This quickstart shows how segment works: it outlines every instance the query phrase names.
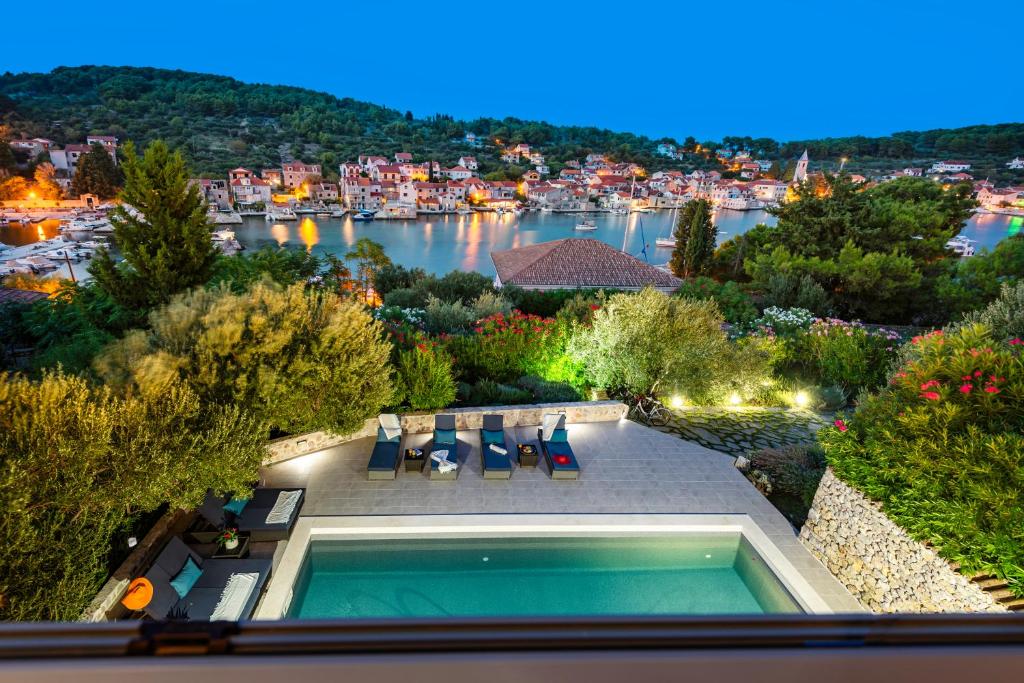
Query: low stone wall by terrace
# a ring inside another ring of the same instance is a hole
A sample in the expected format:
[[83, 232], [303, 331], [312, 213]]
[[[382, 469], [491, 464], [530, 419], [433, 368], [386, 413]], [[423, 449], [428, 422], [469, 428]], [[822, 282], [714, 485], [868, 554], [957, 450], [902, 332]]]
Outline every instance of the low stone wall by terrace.
[[[427, 413], [409, 413], [400, 415], [403, 432], [411, 434], [429, 433], [433, 430], [435, 413], [454, 414], [458, 430], [481, 429], [483, 414], [501, 414], [507, 427], [540, 425], [543, 414], [565, 412], [568, 424], [619, 420], [626, 415], [627, 407], [620, 401], [599, 401], [460, 408], [456, 408]], [[321, 431], [286, 437], [272, 441], [267, 445], [268, 456], [263, 464], [270, 465], [306, 454], [326, 449], [357, 439], [376, 436], [378, 423], [377, 418], [367, 420], [359, 430], [351, 434], [339, 435]]]
[[912, 612], [995, 612], [1006, 611], [992, 597], [953, 568], [932, 550], [916, 540], [884, 514], [879, 505], [838, 479], [829, 468], [823, 477], [800, 535], [801, 541], [865, 607], [876, 613]]

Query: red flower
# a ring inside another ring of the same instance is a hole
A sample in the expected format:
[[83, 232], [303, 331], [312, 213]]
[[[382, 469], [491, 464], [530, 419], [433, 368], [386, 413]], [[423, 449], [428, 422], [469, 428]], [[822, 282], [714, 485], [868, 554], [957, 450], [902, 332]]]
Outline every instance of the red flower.
[[967, 375], [962, 376], [961, 380], [966, 380], [968, 381], [972, 379], [972, 375], [969, 374]]
[[1010, 340], [1009, 341], [1009, 345], [1013, 346], [1018, 345], [1024, 344], [1024, 340], [1023, 342], [1020, 338], [1015, 338]]
[[925, 391], [920, 394], [921, 397], [930, 400], [939, 400], [941, 397], [939, 393], [932, 391]]
[[841, 432], [845, 432], [849, 429], [842, 419], [836, 419], [834, 422], [835, 427]]
[[594, 311], [598, 310], [601, 307], [597, 304], [591, 304], [590, 307], [591, 310]]
[[973, 388], [973, 385], [965, 383], [959, 387], [960, 392], [966, 394], [971, 392]]
[[1000, 391], [997, 387], [990, 385], [989, 385], [984, 388], [984, 392], [991, 394], [996, 394], [1000, 393]]
[[978, 370], [976, 370], [973, 374], [973, 376], [977, 378], [982, 376], [982, 371]]
[[936, 380], [930, 380], [920, 385], [920, 389], [923, 391], [933, 387], [937, 387], [941, 384]]

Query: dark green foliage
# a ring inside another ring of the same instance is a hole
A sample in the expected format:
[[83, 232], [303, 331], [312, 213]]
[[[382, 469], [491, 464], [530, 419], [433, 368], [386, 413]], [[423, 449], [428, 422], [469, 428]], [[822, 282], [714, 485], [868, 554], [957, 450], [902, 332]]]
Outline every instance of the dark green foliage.
[[809, 311], [819, 317], [825, 317], [831, 314], [833, 306], [827, 292], [809, 274], [799, 275], [795, 273], [779, 272], [770, 276], [763, 291], [761, 303], [763, 307], [794, 308], [801, 308]]
[[483, 379], [471, 385], [464, 383], [459, 383], [459, 399], [466, 406], [510, 405], [530, 403], [533, 399], [533, 395], [530, 391], [499, 383], [487, 379]]
[[680, 213], [674, 235], [676, 243], [669, 265], [676, 276], [686, 278], [706, 274], [711, 266], [716, 244], [717, 230], [712, 221], [710, 203], [706, 200], [701, 199], [688, 202]]
[[533, 403], [551, 403], [572, 402], [581, 400], [580, 393], [568, 383], [548, 381], [532, 375], [527, 375], [517, 379], [516, 386], [531, 393]]
[[390, 263], [377, 268], [374, 273], [373, 282], [374, 288], [378, 296], [383, 297], [395, 290], [411, 288], [414, 284], [427, 277], [426, 272], [420, 268], [406, 269], [403, 265]]
[[384, 298], [384, 304], [389, 307], [410, 308], [424, 308], [426, 304], [426, 296], [423, 292], [410, 288], [400, 288], [389, 291]]
[[306, 282], [320, 272], [322, 264], [318, 258], [302, 248], [291, 248], [266, 246], [256, 251], [232, 256], [221, 256], [217, 258], [209, 284], [214, 285], [225, 283], [235, 292], [242, 292], [258, 281], [266, 277], [278, 284], [285, 286], [300, 282]]
[[728, 281], [723, 284], [717, 282], [707, 277], [699, 277], [694, 279], [685, 281], [676, 292], [676, 295], [693, 299], [712, 299], [718, 304], [720, 311], [727, 323], [742, 325], [750, 323], [758, 317], [758, 312], [750, 296], [734, 281]]
[[150, 144], [142, 158], [138, 157], [130, 143], [123, 148], [123, 166], [126, 182], [121, 197], [125, 204], [117, 207], [111, 216], [116, 244], [125, 261], [117, 263], [106, 249], [99, 249], [90, 269], [99, 287], [125, 308], [143, 314], [154, 307], [167, 302], [175, 294], [205, 283], [209, 280], [218, 253], [212, 242], [205, 204], [197, 188], [188, 183], [189, 173], [180, 154], [171, 152], [162, 141]]
[[79, 196], [85, 194], [93, 194], [103, 199], [110, 199], [116, 195], [119, 178], [119, 174], [111, 156], [105, 148], [100, 143], [93, 143], [87, 153], [80, 158], [72, 181], [71, 192], [72, 196]]
[[1019, 234], [1000, 241], [992, 251], [984, 250], [972, 257], [956, 262], [950, 275], [940, 277], [937, 286], [937, 292], [945, 310], [951, 315], [981, 308], [998, 297], [1002, 287], [1024, 281], [1024, 235]]
[[408, 286], [389, 289], [384, 298], [385, 304], [409, 308], [426, 308], [429, 298], [433, 296], [442, 302], [449, 303], [461, 302], [467, 306], [471, 305], [482, 293], [494, 291], [492, 280], [486, 276], [475, 272], [452, 271], [439, 278], [437, 276], [424, 274], [421, 269], [414, 269], [403, 274], [399, 271], [387, 271], [384, 276], [386, 285], [412, 283]]
[[787, 495], [798, 498], [804, 506], [805, 513], [810, 506], [826, 467], [824, 451], [817, 445], [788, 445], [775, 448], [767, 448], [752, 452], [750, 460], [750, 467], [767, 475], [772, 487], [772, 493]]

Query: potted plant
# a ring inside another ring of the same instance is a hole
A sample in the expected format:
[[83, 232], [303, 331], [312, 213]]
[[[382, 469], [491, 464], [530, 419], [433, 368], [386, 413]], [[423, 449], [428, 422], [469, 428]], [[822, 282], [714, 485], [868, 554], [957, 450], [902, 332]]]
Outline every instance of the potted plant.
[[238, 533], [236, 528], [227, 528], [222, 533], [220, 537], [220, 542], [226, 550], [231, 550], [237, 548], [239, 541]]

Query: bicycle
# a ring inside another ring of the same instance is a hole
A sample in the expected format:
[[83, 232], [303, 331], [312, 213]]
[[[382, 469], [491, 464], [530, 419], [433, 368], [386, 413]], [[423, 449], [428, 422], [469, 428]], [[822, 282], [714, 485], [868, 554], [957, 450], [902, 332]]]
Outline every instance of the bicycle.
[[656, 427], [663, 427], [668, 425], [672, 417], [671, 412], [662, 403], [652, 396], [635, 395], [633, 399], [629, 411], [629, 416], [634, 419], [643, 422], [649, 426]]

